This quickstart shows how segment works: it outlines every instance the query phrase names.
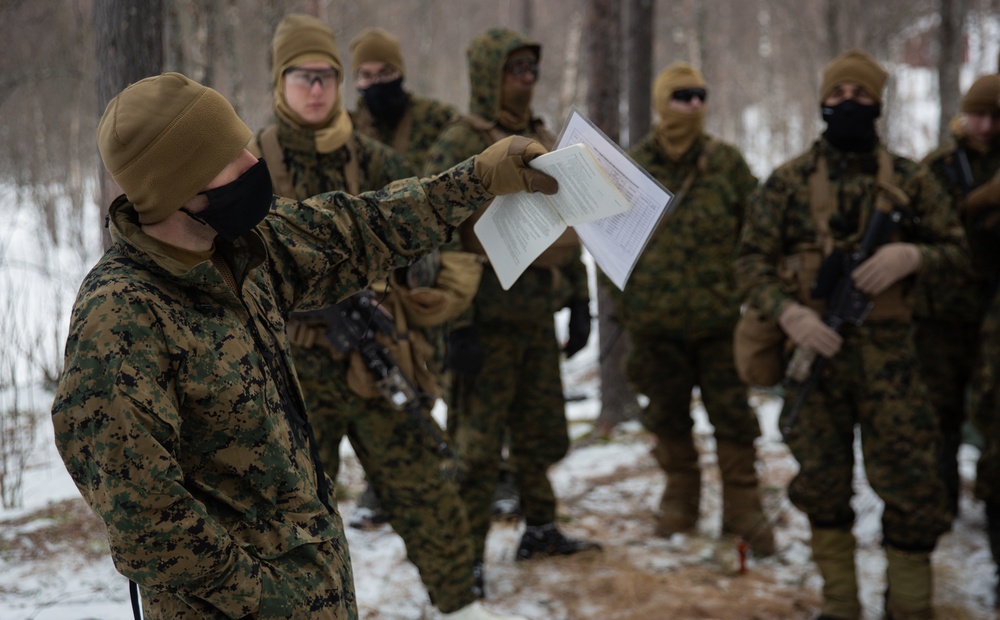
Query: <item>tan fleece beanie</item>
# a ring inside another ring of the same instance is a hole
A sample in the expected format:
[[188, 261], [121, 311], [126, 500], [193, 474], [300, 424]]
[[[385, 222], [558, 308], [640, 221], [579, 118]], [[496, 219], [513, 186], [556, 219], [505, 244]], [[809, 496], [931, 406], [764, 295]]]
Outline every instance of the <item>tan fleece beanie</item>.
[[990, 74], [977, 78], [962, 98], [960, 109], [962, 113], [992, 114], [998, 111], [1000, 92], [1000, 75]]
[[367, 28], [354, 38], [350, 45], [352, 68], [355, 75], [362, 63], [369, 62], [383, 62], [395, 68], [400, 74], [405, 76], [405, 69], [398, 38], [387, 31], [380, 28]]
[[152, 224], [165, 219], [201, 190], [241, 153], [253, 135], [223, 95], [178, 73], [167, 73], [144, 79], [131, 85], [110, 101], [98, 124], [97, 141], [103, 163], [138, 211], [140, 224]]
[[330, 27], [322, 21], [312, 16], [301, 14], [292, 14], [287, 16], [279, 23], [272, 40], [272, 64], [273, 86], [278, 90], [283, 72], [291, 67], [308, 62], [317, 61], [328, 62], [338, 70], [342, 80], [343, 70], [334, 35]]
[[827, 99], [836, 85], [848, 82], [854, 82], [863, 86], [878, 104], [882, 103], [883, 90], [889, 73], [869, 54], [859, 49], [853, 49], [842, 54], [836, 58], [824, 69], [820, 94], [820, 103]]
[[272, 68], [274, 84], [274, 106], [277, 116], [296, 126], [314, 130], [316, 150], [325, 153], [331, 152], [343, 146], [350, 137], [353, 127], [350, 117], [341, 106], [339, 93], [327, 117], [315, 125], [310, 126], [289, 106], [284, 96], [283, 75], [287, 68], [314, 61], [325, 62], [336, 68], [339, 74], [339, 80], [343, 81], [343, 70], [333, 32], [323, 21], [308, 15], [292, 14], [287, 16], [279, 23], [272, 40]]

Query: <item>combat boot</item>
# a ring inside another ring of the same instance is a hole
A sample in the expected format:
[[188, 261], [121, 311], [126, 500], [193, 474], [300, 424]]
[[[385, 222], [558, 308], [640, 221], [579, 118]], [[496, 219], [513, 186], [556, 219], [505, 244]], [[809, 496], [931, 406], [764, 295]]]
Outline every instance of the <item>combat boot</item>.
[[559, 531], [553, 522], [545, 525], [535, 526], [531, 525], [527, 526], [520, 542], [517, 552], [517, 560], [525, 560], [535, 557], [542, 557], [558, 555], [569, 555], [588, 550], [602, 550], [601, 544], [595, 542], [571, 538]]
[[658, 536], [669, 537], [676, 533], [694, 530], [698, 522], [701, 487], [701, 475], [698, 452], [689, 433], [686, 437], [678, 439], [670, 439], [660, 436], [653, 450], [653, 455], [666, 474], [666, 487], [659, 504], [659, 512], [656, 519], [655, 532]]
[[486, 598], [484, 564], [483, 560], [475, 560], [473, 564], [472, 575], [473, 573], [473, 592], [477, 598], [482, 599]]
[[525, 616], [498, 613], [486, 608], [481, 602], [477, 601], [457, 611], [441, 615], [444, 620], [528, 620]]
[[380, 503], [372, 487], [369, 483], [359, 499], [349, 521], [349, 525], [354, 528], [364, 530], [376, 528], [389, 521], [388, 516], [382, 508]]
[[909, 552], [887, 545], [885, 548], [887, 563], [886, 617], [892, 620], [930, 620], [935, 617], [931, 602], [932, 596], [932, 573], [929, 552]]
[[492, 519], [503, 519], [518, 520], [523, 516], [520, 505], [520, 493], [515, 479], [511, 470], [507, 467], [502, 467], [500, 473], [491, 506]]
[[812, 557], [823, 579], [823, 600], [820, 618], [834, 620], [855, 620], [860, 617], [861, 609], [858, 594], [854, 555], [856, 544], [855, 538], [849, 528], [823, 528], [813, 527], [811, 539]]
[[775, 553], [775, 545], [772, 527], [762, 510], [755, 467], [756, 453], [753, 443], [741, 443], [717, 439], [717, 454], [722, 482], [723, 508], [722, 531], [742, 537], [757, 556], [768, 556]]

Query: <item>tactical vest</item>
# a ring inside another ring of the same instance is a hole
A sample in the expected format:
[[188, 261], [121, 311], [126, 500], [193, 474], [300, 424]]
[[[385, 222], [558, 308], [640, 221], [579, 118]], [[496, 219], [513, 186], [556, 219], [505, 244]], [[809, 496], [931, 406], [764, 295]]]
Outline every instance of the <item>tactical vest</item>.
[[[394, 132], [391, 146], [396, 153], [406, 154], [410, 143], [413, 121], [410, 104], [408, 102], [403, 115], [397, 124]], [[365, 109], [354, 116], [355, 130], [362, 134], [377, 140], [381, 141], [381, 137], [374, 123], [373, 117], [369, 110]]]
[[[785, 258], [779, 268], [779, 275], [796, 290], [798, 301], [812, 308], [822, 315], [826, 309], [826, 300], [811, 298], [810, 291], [824, 259], [836, 249], [848, 254], [854, 250], [867, 228], [872, 212], [868, 212], [866, 221], [860, 223], [857, 231], [851, 238], [837, 242], [830, 231], [829, 222], [837, 201], [829, 180], [826, 158], [817, 150], [813, 170], [808, 179], [810, 213], [817, 232], [815, 242], [798, 245], [798, 252]], [[904, 279], [895, 283], [873, 299], [874, 305], [865, 321], [894, 321], [907, 322], [911, 321], [914, 302], [912, 279]], [[894, 182], [892, 157], [885, 148], [879, 147], [877, 151], [878, 169], [876, 175], [874, 211], [908, 206], [909, 198]], [[898, 240], [897, 233], [890, 241]]]
[[[273, 193], [279, 196], [298, 200], [293, 183], [287, 168], [283, 150], [278, 139], [278, 125], [271, 125], [260, 132], [257, 137], [257, 144], [260, 154], [265, 160], [272, 179]], [[360, 194], [361, 176], [357, 153], [357, 147], [353, 135], [344, 143], [349, 153], [349, 158], [343, 172], [348, 193], [355, 195]]]

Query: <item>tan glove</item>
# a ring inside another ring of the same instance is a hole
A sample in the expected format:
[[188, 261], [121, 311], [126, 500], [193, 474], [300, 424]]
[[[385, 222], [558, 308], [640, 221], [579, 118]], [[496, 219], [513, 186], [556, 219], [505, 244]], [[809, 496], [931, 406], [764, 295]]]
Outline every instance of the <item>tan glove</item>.
[[858, 289], [870, 296], [875, 296], [889, 288], [894, 283], [918, 270], [922, 260], [920, 250], [915, 244], [898, 242], [883, 245], [867, 260], [857, 267], [851, 275], [855, 285]]
[[484, 189], [495, 195], [511, 194], [523, 191], [532, 192], [538, 191], [548, 195], [558, 192], [558, 183], [553, 177], [528, 167], [527, 163], [548, 151], [540, 143], [522, 136], [511, 136], [495, 143], [474, 158], [474, 173], [481, 179]]
[[792, 302], [781, 313], [778, 318], [778, 324], [787, 335], [797, 346], [811, 350], [827, 358], [833, 357], [841, 348], [843, 340], [839, 334], [823, 322], [818, 313], [814, 310], [801, 304]]

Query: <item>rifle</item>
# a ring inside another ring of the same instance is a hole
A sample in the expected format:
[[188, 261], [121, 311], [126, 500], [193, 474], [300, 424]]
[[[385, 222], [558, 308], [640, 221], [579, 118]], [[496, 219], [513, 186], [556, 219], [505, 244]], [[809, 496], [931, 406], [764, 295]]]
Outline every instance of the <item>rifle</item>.
[[967, 152], [964, 147], [959, 145], [956, 149], [951, 160], [945, 163], [944, 170], [949, 182], [959, 188], [963, 197], [967, 197], [977, 186], [972, 174]]
[[373, 375], [380, 394], [396, 409], [405, 411], [415, 419], [434, 442], [442, 456], [449, 459], [453, 456], [443, 436], [423, 411], [433, 405], [434, 397], [421, 391], [402, 371], [388, 349], [374, 338], [378, 332], [395, 339], [397, 335], [392, 318], [378, 308], [379, 304], [373, 291], [365, 290], [335, 305], [312, 311], [297, 312], [292, 316], [309, 321], [321, 320], [327, 327], [325, 337], [336, 350], [347, 356], [357, 350], [367, 370]]
[[[815, 299], [827, 298], [828, 304], [823, 319], [825, 324], [841, 336], [846, 325], [861, 326], [875, 303], [866, 294], [856, 288], [851, 277], [853, 270], [873, 255], [876, 250], [888, 239], [889, 234], [903, 217], [899, 207], [908, 203], [908, 198], [898, 189], [880, 184], [876, 205], [862, 239], [856, 250], [845, 259], [841, 252], [835, 250], [824, 261], [810, 291], [810, 296]], [[782, 429], [782, 435], [787, 440], [803, 406], [811, 392], [815, 389], [829, 360], [813, 351], [801, 348], [796, 349], [786, 371], [785, 387], [798, 387], [798, 394]]]

